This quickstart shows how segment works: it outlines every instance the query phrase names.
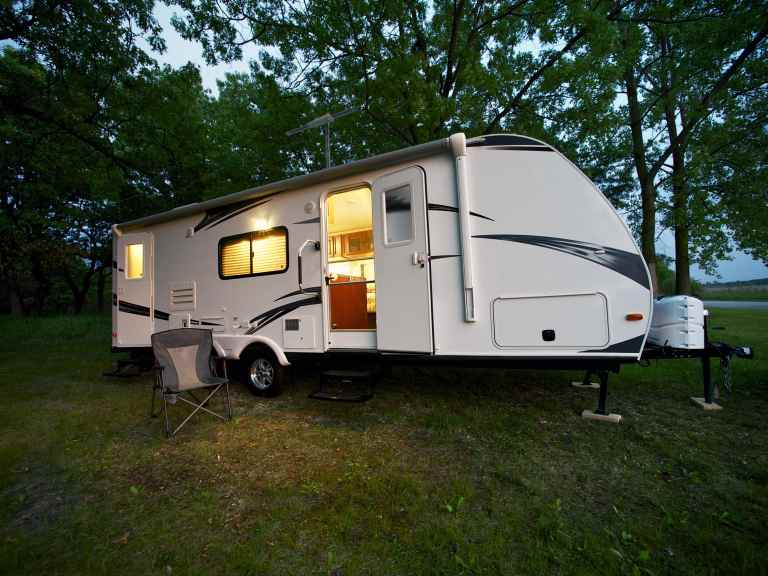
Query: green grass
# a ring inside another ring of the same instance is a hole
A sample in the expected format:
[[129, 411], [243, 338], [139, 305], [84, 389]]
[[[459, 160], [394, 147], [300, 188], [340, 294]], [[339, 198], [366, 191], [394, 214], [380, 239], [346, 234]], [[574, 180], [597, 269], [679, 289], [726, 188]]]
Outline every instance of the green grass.
[[99, 375], [110, 365], [108, 318], [0, 319], [0, 573], [7, 574], [636, 574], [764, 574], [768, 572], [768, 434], [765, 417], [768, 406], [768, 312], [714, 309], [713, 322], [727, 329], [714, 337], [755, 346], [757, 359], [734, 361], [734, 394], [722, 399], [723, 412], [708, 414], [692, 406], [687, 397], [700, 394], [700, 364], [682, 361], [628, 367], [612, 380], [609, 407], [626, 418], [620, 426], [581, 420], [581, 409], [595, 407], [597, 393], [569, 387], [577, 373], [458, 369], [396, 368], [370, 402], [361, 405], [324, 403], [305, 398], [313, 385], [310, 374], [299, 378], [293, 390], [274, 400], [257, 399], [237, 385], [234, 389], [235, 420], [229, 424], [198, 418], [173, 441], [163, 440], [160, 421], [148, 419], [151, 379], [105, 380]]

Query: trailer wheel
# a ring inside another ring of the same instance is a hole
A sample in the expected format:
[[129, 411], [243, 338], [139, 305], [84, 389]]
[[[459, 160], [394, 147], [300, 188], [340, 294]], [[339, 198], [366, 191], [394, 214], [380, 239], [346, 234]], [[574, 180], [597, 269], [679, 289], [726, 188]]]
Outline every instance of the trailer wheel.
[[247, 353], [242, 359], [242, 380], [252, 393], [260, 396], [273, 397], [279, 395], [282, 390], [286, 370], [279, 363], [271, 352], [263, 349], [256, 349]]

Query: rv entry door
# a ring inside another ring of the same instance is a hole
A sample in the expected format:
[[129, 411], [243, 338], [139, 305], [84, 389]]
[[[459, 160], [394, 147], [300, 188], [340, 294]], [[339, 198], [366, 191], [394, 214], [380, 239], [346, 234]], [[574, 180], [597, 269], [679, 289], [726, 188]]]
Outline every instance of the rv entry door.
[[150, 346], [150, 336], [153, 331], [154, 312], [153, 307], [153, 280], [152, 233], [125, 234], [118, 240], [117, 263], [118, 269], [114, 271], [117, 275], [117, 318], [116, 329], [118, 347]]
[[379, 351], [425, 353], [432, 353], [431, 305], [424, 173], [420, 167], [412, 167], [379, 178], [373, 185], [374, 239], [374, 252], [376, 275], [376, 317], [377, 347]]

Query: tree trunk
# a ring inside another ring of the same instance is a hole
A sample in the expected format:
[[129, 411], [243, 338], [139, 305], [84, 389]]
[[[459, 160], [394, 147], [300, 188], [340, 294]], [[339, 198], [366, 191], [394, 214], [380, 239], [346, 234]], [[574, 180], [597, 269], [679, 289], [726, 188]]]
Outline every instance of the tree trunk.
[[632, 154], [640, 187], [642, 211], [641, 234], [641, 251], [649, 270], [651, 278], [651, 283], [654, 294], [658, 293], [658, 282], [656, 270], [655, 232], [656, 208], [656, 191], [652, 178], [649, 173], [645, 151], [645, 145], [642, 130], [642, 115], [639, 103], [637, 81], [634, 68], [630, 66], [625, 70], [625, 80], [628, 103], [632, 141]]
[[15, 316], [28, 316], [28, 310], [26, 310], [24, 306], [23, 295], [13, 287], [9, 291], [9, 295], [11, 307], [11, 314]]
[[[685, 153], [682, 146], [675, 146], [672, 153], [673, 163], [673, 215], [675, 242], [675, 266], [676, 294], [691, 294], [690, 264], [689, 249], [688, 198], [688, 190], [685, 160]], [[671, 140], [677, 135], [674, 110], [665, 106], [666, 111], [668, 131]]]
[[97, 284], [97, 309], [98, 313], [103, 313], [105, 304], [105, 296], [104, 294], [106, 282], [106, 278], [105, 269], [103, 265], [98, 269]]
[[[663, 72], [662, 87], [664, 95], [664, 111], [668, 137], [672, 148], [672, 180], [673, 220], [675, 240], [675, 293], [680, 294], [691, 294], [689, 242], [688, 203], [688, 189], [685, 152], [687, 145], [678, 139], [677, 114], [678, 108], [674, 91], [676, 87], [674, 68], [669, 73]], [[673, 51], [668, 39], [662, 35], [661, 42], [661, 55], [666, 59], [674, 56]], [[681, 107], [681, 125], [685, 123], [683, 111]]]
[[92, 278], [95, 272], [95, 265], [92, 264], [90, 268], [85, 273], [82, 280], [82, 285], [79, 285], [68, 268], [64, 268], [64, 278], [72, 294], [73, 313], [76, 315], [80, 314], [83, 310], [87, 301], [87, 297]]

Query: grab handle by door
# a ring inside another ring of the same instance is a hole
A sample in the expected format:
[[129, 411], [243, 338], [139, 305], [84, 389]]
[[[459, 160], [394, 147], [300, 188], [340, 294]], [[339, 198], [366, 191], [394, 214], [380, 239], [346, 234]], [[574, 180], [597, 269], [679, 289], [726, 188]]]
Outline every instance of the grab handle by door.
[[308, 245], [312, 245], [316, 251], [320, 249], [320, 243], [321, 242], [307, 239], [301, 246], [298, 251], [298, 276], [299, 292], [303, 293], [302, 264], [302, 254], [304, 250]]
[[425, 254], [416, 251], [412, 253], [412, 264], [424, 268], [426, 261], [426, 254]]

